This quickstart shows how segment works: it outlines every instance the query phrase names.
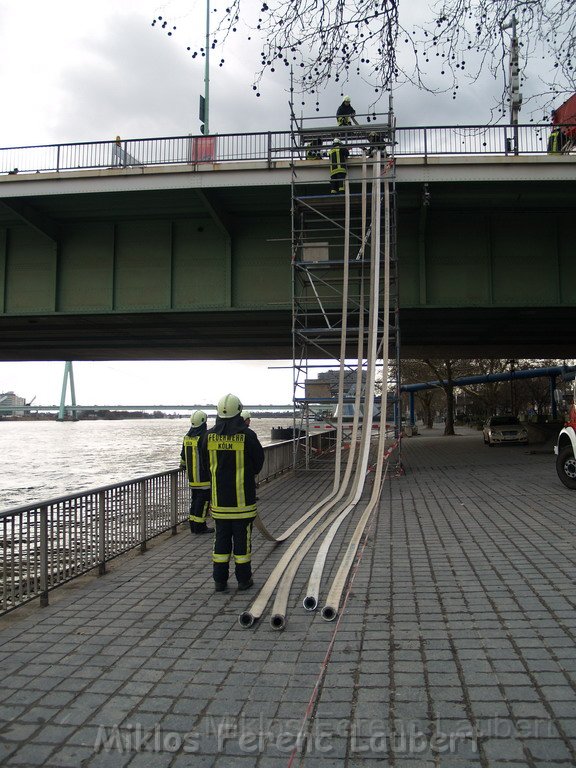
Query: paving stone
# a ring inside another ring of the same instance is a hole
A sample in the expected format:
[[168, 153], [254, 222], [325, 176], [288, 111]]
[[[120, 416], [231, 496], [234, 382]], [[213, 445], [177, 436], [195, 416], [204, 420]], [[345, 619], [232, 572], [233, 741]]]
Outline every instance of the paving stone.
[[513, 701], [509, 703], [511, 711], [515, 717], [522, 718], [537, 718], [541, 720], [546, 720], [549, 716], [548, 711], [544, 705], [540, 702], [535, 702]]
[[97, 754], [84, 763], [87, 768], [125, 768], [135, 756], [131, 753], [122, 753], [115, 751], [105, 752]]
[[4, 742], [8, 741], [17, 743], [27, 742], [38, 729], [38, 724], [34, 723], [28, 723], [13, 721], [12, 722], [0, 725], [0, 739]]
[[214, 764], [214, 755], [204, 755], [193, 753], [188, 754], [181, 754], [177, 755], [171, 767], [172, 768], [191, 768], [192, 765], [195, 768], [213, 768]]
[[574, 753], [569, 750], [562, 739], [542, 738], [537, 740], [526, 740], [524, 743], [533, 758], [540, 761], [569, 761], [574, 759]]
[[55, 749], [54, 744], [46, 745], [34, 743], [23, 746], [11, 755], [9, 759], [11, 764], [16, 765], [22, 765], [31, 768], [34, 766], [41, 766], [46, 765], [50, 755]]
[[62, 748], [52, 754], [45, 764], [65, 768], [76, 768], [86, 760], [90, 758], [94, 755], [94, 749], [91, 747], [85, 747], [77, 745], [71, 745]]

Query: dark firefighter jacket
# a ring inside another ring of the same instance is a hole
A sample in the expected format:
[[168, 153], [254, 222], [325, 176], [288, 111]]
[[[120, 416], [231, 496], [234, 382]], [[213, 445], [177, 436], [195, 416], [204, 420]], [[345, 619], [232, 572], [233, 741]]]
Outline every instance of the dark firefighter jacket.
[[186, 468], [189, 486], [195, 488], [210, 488], [210, 476], [209, 469], [201, 465], [198, 446], [201, 438], [207, 431], [207, 426], [205, 423], [197, 427], [191, 427], [185, 436], [183, 441], [180, 458], [180, 468]]
[[551, 133], [548, 140], [547, 151], [550, 154], [562, 153], [567, 143], [567, 137], [563, 131], [559, 128], [555, 128]]
[[355, 117], [356, 113], [350, 103], [342, 102], [342, 104], [338, 107], [336, 115], [338, 124], [341, 125], [351, 125], [351, 117]]
[[241, 415], [228, 419], [216, 418], [215, 426], [203, 436], [200, 447], [202, 465], [209, 467], [211, 479], [211, 514], [214, 519], [248, 519], [256, 516], [256, 476], [262, 468], [264, 461], [264, 451], [254, 431], [246, 426]]
[[331, 148], [328, 153], [330, 161], [330, 175], [332, 176], [337, 173], [346, 173], [346, 162], [349, 156], [349, 152], [347, 148], [340, 145], [336, 145]]

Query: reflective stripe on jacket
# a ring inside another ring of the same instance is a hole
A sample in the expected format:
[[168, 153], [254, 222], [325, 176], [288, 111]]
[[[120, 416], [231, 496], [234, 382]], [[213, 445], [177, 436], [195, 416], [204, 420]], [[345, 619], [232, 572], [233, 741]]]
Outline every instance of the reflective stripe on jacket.
[[548, 141], [547, 152], [551, 154], [562, 153], [566, 145], [567, 141], [567, 137], [561, 129], [557, 128], [552, 131], [549, 137]]
[[199, 427], [191, 428], [184, 438], [181, 453], [181, 458], [180, 467], [186, 469], [189, 487], [198, 488], [210, 488], [210, 474], [207, 468], [204, 468], [201, 463], [199, 453], [199, 444], [200, 440], [207, 430], [206, 425], [204, 424]]
[[331, 148], [328, 153], [330, 161], [330, 174], [331, 176], [337, 173], [346, 173], [346, 161], [349, 155], [348, 150], [344, 147], [337, 146]]
[[201, 460], [209, 465], [211, 480], [211, 513], [213, 518], [236, 519], [256, 517], [256, 476], [261, 470], [264, 460], [264, 451], [255, 433], [245, 425], [242, 418], [238, 416], [231, 419], [218, 419], [215, 427], [207, 433], [201, 444]]

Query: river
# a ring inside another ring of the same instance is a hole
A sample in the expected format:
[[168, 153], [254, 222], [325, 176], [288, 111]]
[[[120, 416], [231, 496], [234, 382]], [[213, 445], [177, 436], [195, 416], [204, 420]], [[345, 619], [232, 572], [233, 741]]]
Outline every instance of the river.
[[[189, 427], [189, 417], [169, 419], [137, 419], [66, 422], [44, 421], [0, 421], [0, 510], [36, 502], [171, 469], [178, 466], [182, 438]], [[250, 425], [264, 445], [271, 442], [271, 428], [277, 426], [292, 426], [292, 419], [253, 418]], [[214, 420], [209, 417], [209, 428]]]

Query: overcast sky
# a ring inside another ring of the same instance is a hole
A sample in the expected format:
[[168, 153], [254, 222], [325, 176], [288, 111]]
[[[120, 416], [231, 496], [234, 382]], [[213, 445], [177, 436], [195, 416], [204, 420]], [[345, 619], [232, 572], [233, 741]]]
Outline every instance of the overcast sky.
[[[0, 78], [3, 100], [0, 146], [9, 146], [111, 139], [120, 134], [123, 139], [199, 133], [198, 100], [204, 89], [204, 59], [192, 58], [186, 47], [197, 48], [205, 43], [205, 0], [172, 0], [162, 4], [141, 0], [0, 0]], [[287, 68], [264, 79], [261, 98], [256, 98], [251, 87], [259, 60], [257, 40], [248, 41], [245, 31], [231, 36], [224, 49], [211, 52], [210, 132], [232, 132], [289, 128], [289, 74]], [[403, 85], [396, 94], [395, 105], [399, 125], [446, 123], [484, 123], [490, 119], [490, 104], [503, 85], [489, 76], [472, 88], [462, 87], [458, 100], [452, 101], [451, 94], [429, 95]], [[337, 85], [320, 96], [321, 114], [332, 114], [344, 90], [352, 95], [357, 112], [366, 111], [374, 91], [357, 78], [341, 89]], [[295, 98], [296, 110], [314, 116], [314, 97], [306, 99]], [[177, 27], [170, 38], [160, 26], [151, 23], [160, 14]], [[415, 5], [404, 0], [402, 8], [411, 8]], [[223, 67], [218, 66], [220, 58], [226, 59]]]
[[[192, 58], [186, 47], [198, 48], [204, 44], [206, 3], [202, 0], [174, 0], [161, 4], [139, 0], [0, 0], [0, 84], [3, 106], [0, 127], [0, 147], [97, 140], [185, 135], [199, 132], [198, 99], [204, 88], [204, 59]], [[292, 399], [291, 372], [269, 371], [265, 364], [179, 363], [110, 363], [79, 363], [75, 366], [78, 403], [89, 404], [162, 402], [171, 403], [213, 401], [204, 383], [214, 371], [222, 384], [230, 377], [230, 387], [246, 401], [284, 403]], [[264, 78], [261, 98], [256, 98], [251, 87], [259, 58], [257, 41], [248, 44], [245, 33], [232, 36], [224, 52], [217, 50], [211, 54], [210, 127], [212, 133], [289, 129], [288, 72]], [[456, 102], [448, 94], [432, 96], [403, 85], [395, 96], [395, 108], [399, 125], [468, 124], [489, 122], [490, 108], [503, 86], [488, 75], [473, 87], [462, 88]], [[38, 404], [52, 404], [59, 399], [63, 364], [0, 363], [0, 391], [13, 390], [29, 399], [36, 394]], [[344, 86], [358, 112], [367, 111], [374, 92], [360, 80]], [[320, 114], [332, 114], [343, 92], [336, 86], [320, 97]], [[296, 100], [296, 114], [314, 115], [314, 98]], [[153, 21], [160, 14], [177, 27], [171, 38]], [[226, 59], [222, 69], [217, 65], [222, 56]], [[404, 8], [413, 8], [417, 4], [405, 2]]]

